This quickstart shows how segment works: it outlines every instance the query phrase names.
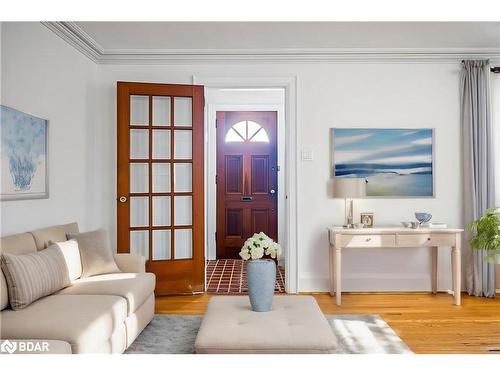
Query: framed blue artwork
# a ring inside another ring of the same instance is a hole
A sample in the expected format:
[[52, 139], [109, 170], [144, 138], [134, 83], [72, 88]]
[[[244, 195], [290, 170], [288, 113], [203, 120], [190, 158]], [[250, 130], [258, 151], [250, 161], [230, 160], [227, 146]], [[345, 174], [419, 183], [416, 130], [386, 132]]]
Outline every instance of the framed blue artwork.
[[0, 105], [1, 172], [1, 184], [0, 199], [5, 200], [49, 198], [48, 184], [48, 120], [42, 119], [16, 110], [6, 106]]
[[333, 154], [333, 177], [338, 178], [364, 178], [368, 181], [367, 186], [367, 197], [434, 197], [434, 130], [429, 128], [419, 129], [335, 128], [332, 130]]

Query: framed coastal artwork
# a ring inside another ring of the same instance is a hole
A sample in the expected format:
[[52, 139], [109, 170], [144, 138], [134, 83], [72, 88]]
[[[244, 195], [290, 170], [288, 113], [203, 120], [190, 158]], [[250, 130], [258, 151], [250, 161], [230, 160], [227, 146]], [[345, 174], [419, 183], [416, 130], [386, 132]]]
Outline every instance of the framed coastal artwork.
[[0, 200], [7, 200], [34, 199], [49, 198], [48, 183], [48, 121], [19, 111], [9, 107], [1, 105], [0, 110], [1, 171]]
[[338, 178], [365, 178], [367, 182], [367, 197], [434, 197], [434, 130], [429, 128], [416, 129], [348, 128], [333, 128], [332, 132], [333, 154], [333, 177]]

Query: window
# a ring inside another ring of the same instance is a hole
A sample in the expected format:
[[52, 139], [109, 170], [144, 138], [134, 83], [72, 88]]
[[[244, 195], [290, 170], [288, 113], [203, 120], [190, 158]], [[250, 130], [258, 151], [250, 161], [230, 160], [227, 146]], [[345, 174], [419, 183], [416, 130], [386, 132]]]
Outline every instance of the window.
[[229, 143], [236, 142], [262, 142], [269, 143], [269, 139], [268, 135], [266, 131], [262, 126], [257, 123], [253, 121], [241, 121], [232, 126], [227, 133], [225, 138], [225, 142]]

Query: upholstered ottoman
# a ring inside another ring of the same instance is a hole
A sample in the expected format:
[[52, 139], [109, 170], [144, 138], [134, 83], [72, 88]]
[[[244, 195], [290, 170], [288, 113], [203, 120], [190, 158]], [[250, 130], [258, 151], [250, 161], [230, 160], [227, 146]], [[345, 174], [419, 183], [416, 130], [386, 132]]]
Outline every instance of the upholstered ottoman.
[[337, 346], [337, 342], [327, 321], [313, 297], [309, 296], [288, 296], [275, 295], [273, 303], [273, 309], [269, 312], [252, 312], [248, 296], [215, 296], [211, 298], [196, 339], [195, 346], [196, 353], [209, 353], [213, 354], [236, 353], [335, 353]]

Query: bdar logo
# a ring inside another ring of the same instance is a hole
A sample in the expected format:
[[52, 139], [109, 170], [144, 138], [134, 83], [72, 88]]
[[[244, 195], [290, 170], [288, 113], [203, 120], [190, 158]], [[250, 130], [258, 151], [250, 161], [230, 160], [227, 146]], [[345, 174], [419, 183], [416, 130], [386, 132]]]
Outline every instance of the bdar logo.
[[5, 340], [0, 346], [0, 351], [4, 353], [6, 352], [10, 354], [14, 353], [16, 351], [17, 347], [17, 343], [15, 342], [10, 342], [9, 340]]

